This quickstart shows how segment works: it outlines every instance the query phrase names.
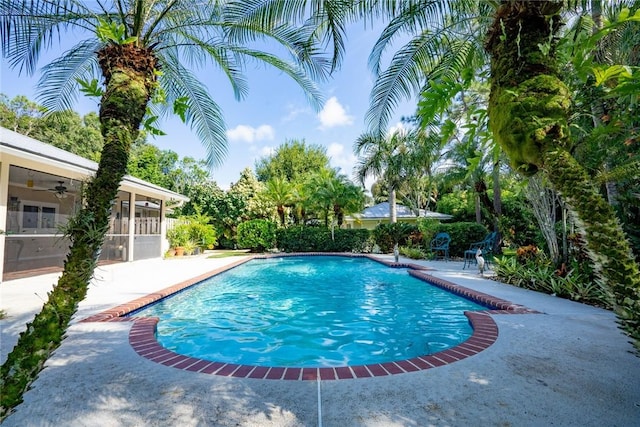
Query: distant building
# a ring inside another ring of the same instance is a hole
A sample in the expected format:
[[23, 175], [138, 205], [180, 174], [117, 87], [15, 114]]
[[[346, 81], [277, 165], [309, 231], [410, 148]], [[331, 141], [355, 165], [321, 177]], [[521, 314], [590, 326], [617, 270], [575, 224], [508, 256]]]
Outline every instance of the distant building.
[[[61, 270], [71, 242], [59, 235], [57, 227], [65, 223], [82, 205], [82, 189], [86, 180], [95, 174], [98, 164], [50, 145], [0, 127], [0, 231], [0, 260], [0, 277], [4, 280]], [[168, 247], [166, 240], [166, 220], [167, 202], [178, 204], [188, 201], [187, 197], [142, 180], [126, 175], [112, 209], [110, 227], [98, 262], [118, 262], [160, 257]]]
[[[361, 229], [374, 229], [379, 223], [389, 223], [390, 219], [389, 202], [383, 202], [366, 208], [360, 213], [345, 217], [344, 223], [346, 228]], [[446, 220], [454, 218], [450, 215], [429, 211], [420, 209], [418, 217], [411, 209], [403, 205], [396, 204], [396, 217], [398, 222], [403, 222], [415, 224], [419, 218], [429, 218], [441, 220]]]

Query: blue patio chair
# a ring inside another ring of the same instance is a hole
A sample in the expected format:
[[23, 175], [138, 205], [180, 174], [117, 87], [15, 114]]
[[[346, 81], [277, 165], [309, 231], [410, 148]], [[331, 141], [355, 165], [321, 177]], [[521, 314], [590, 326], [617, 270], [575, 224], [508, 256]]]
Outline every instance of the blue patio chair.
[[439, 253], [441, 253], [444, 260], [448, 262], [449, 256], [449, 246], [451, 239], [448, 233], [444, 232], [441, 232], [436, 234], [434, 238], [430, 243], [430, 251], [435, 254], [435, 259], [437, 259]]
[[477, 263], [476, 257], [477, 249], [482, 249], [482, 254], [487, 266], [489, 264], [493, 253], [493, 249], [495, 245], [497, 236], [497, 232], [491, 232], [486, 236], [484, 240], [477, 242], [471, 244], [468, 250], [465, 250], [464, 255], [464, 263], [463, 268], [464, 270], [468, 264], [470, 266], [472, 262]]

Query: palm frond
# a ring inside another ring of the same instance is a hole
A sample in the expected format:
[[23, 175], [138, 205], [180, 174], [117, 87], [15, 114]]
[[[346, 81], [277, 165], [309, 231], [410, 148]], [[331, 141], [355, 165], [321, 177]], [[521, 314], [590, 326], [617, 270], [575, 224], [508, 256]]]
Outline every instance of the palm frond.
[[284, 2], [280, 0], [240, 0], [229, 2], [225, 9], [225, 20], [239, 24], [253, 25], [270, 30], [287, 25], [309, 35], [303, 45], [310, 46], [320, 44], [327, 44], [332, 46], [331, 65], [331, 71], [337, 69], [345, 53], [344, 39], [346, 38], [346, 24], [355, 20], [360, 16], [356, 12], [357, 2], [342, 0], [297, 0]]
[[253, 59], [259, 62], [268, 64], [283, 72], [293, 79], [303, 90], [309, 102], [315, 110], [320, 110], [323, 102], [323, 96], [313, 81], [308, 78], [305, 72], [294, 64], [289, 63], [274, 55], [262, 51], [250, 49], [238, 46], [226, 46], [235, 53], [243, 56], [249, 59]]
[[219, 166], [226, 156], [227, 148], [226, 129], [221, 109], [215, 101], [211, 98], [207, 89], [190, 71], [181, 65], [176, 55], [170, 55], [166, 52], [162, 65], [163, 73], [160, 77], [159, 81], [167, 96], [167, 100], [171, 103], [180, 97], [187, 97], [188, 108], [185, 115], [186, 122], [195, 132], [206, 148], [207, 154], [207, 164], [212, 167]]
[[411, 35], [419, 34], [428, 29], [436, 36], [440, 33], [445, 33], [458, 30], [459, 34], [483, 34], [483, 28], [475, 28], [478, 22], [485, 21], [489, 23], [492, 18], [491, 14], [500, 3], [495, 0], [490, 1], [464, 0], [418, 0], [414, 1], [400, 2], [401, 8], [395, 9], [383, 8], [390, 13], [392, 18], [379, 37], [370, 54], [368, 62], [372, 73], [376, 76], [380, 75], [382, 55], [388, 50], [395, 39], [405, 34]]
[[38, 89], [37, 96], [43, 106], [52, 112], [71, 109], [77, 98], [78, 79], [87, 81], [101, 76], [95, 52], [100, 48], [101, 44], [96, 38], [82, 41], [68, 51], [64, 52], [62, 56], [42, 68], [42, 73], [38, 83]]
[[426, 33], [413, 39], [395, 54], [388, 68], [377, 79], [371, 92], [369, 109], [366, 113], [365, 118], [370, 130], [380, 133], [385, 129], [393, 111], [402, 99], [407, 99], [421, 90], [425, 82], [425, 70], [431, 70], [438, 57], [438, 52], [434, 47], [432, 34]]
[[69, 26], [91, 30], [95, 27], [96, 19], [96, 14], [91, 12], [82, 2], [69, 0], [33, 0], [0, 0], [0, 39], [2, 43], [2, 53], [4, 57], [9, 59], [10, 66], [28, 74], [34, 74], [42, 50], [51, 46], [54, 41], [59, 40], [63, 31]]
[[197, 67], [206, 65], [204, 61], [210, 61], [224, 73], [233, 89], [234, 95], [237, 100], [243, 99], [248, 93], [248, 83], [243, 73], [243, 66], [242, 59], [230, 49], [227, 44], [219, 40], [214, 39], [205, 41], [189, 33], [178, 35], [174, 35], [178, 40], [166, 43], [166, 47], [160, 47], [155, 50], [161, 58], [164, 57], [164, 52], [167, 51], [173, 52], [168, 56], [182, 63]]
[[317, 43], [313, 43], [312, 29], [307, 27], [297, 27], [289, 25], [283, 25], [271, 28], [261, 28], [253, 23], [245, 24], [240, 24], [225, 22], [226, 35], [231, 43], [241, 46], [249, 46], [253, 42], [260, 41], [262, 46], [265, 41], [273, 41], [287, 52], [293, 61], [301, 67], [313, 80], [324, 80], [328, 77], [331, 64]]

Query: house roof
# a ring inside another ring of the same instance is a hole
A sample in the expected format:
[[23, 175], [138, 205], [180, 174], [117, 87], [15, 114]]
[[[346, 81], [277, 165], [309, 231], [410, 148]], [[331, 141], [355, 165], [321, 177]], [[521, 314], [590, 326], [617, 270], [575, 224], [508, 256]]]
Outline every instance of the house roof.
[[[0, 154], [4, 153], [9, 154], [18, 158], [28, 159], [40, 163], [44, 163], [49, 165], [54, 164], [64, 169], [69, 170], [86, 175], [94, 175], [98, 168], [98, 164], [95, 162], [45, 143], [2, 127], [0, 127]], [[185, 196], [132, 176], [126, 175], [123, 179], [121, 185], [156, 195], [161, 195], [166, 199], [182, 202], [186, 202], [190, 199]]]
[[[358, 216], [362, 219], [372, 219], [389, 218], [389, 202], [384, 202], [365, 208]], [[419, 212], [419, 217], [425, 218], [442, 219], [440, 220], [452, 219], [451, 215], [444, 214], [421, 209]], [[416, 218], [416, 215], [407, 207], [400, 204], [396, 204], [396, 214], [397, 218]]]

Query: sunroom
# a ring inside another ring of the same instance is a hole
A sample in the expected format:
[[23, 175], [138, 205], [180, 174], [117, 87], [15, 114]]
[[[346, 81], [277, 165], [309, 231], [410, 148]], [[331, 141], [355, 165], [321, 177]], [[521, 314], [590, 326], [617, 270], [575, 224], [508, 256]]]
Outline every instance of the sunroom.
[[[82, 206], [82, 189], [86, 182], [97, 170], [98, 165], [94, 162], [4, 128], [0, 128], [0, 231], [0, 256], [3, 261], [0, 265], [0, 276], [5, 280], [62, 270], [70, 242], [59, 233], [59, 226], [64, 224]], [[109, 230], [99, 259], [99, 263], [122, 262], [161, 257], [168, 247], [166, 240], [166, 211], [189, 199], [184, 196], [128, 175], [123, 180], [117, 197], [113, 202]]]

